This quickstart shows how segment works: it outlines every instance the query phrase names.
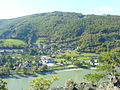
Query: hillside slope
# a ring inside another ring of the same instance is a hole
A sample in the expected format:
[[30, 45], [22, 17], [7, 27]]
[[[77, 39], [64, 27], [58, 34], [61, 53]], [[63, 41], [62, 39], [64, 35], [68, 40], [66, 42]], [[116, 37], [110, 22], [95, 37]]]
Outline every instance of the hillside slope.
[[88, 51], [102, 51], [106, 50], [107, 46], [108, 48], [112, 48], [120, 46], [120, 17], [118, 16], [112, 16], [108, 15], [104, 16], [92, 15], [83, 15], [80, 13], [60, 12], [52, 12], [50, 13], [43, 13], [31, 15], [13, 19], [5, 20], [0, 20], [0, 39], [17, 39], [25, 41], [27, 44], [31, 44], [37, 42], [37, 43], [41, 43], [41, 41], [45, 41], [48, 43], [52, 42], [53, 43], [66, 43], [72, 46], [79, 47], [79, 50]]

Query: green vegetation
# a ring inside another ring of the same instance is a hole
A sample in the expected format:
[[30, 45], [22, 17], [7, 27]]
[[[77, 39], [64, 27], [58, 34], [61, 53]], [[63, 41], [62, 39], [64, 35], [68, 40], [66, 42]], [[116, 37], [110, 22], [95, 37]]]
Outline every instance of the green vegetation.
[[90, 57], [86, 57], [80, 56], [81, 57], [77, 57], [76, 60], [83, 60], [90, 59]]
[[96, 15], [84, 15], [80, 13], [59, 12], [53, 12], [51, 13], [43, 13], [26, 16], [14, 19], [7, 20], [3, 20], [0, 25], [0, 39], [18, 39], [24, 41], [30, 46], [34, 43], [39, 43], [52, 45], [61, 47], [61, 48], [65, 47], [66, 48], [72, 48], [78, 50], [76, 51], [93, 52], [101, 52], [106, 51], [109, 49], [110, 50], [115, 47], [119, 47], [120, 45], [120, 27], [119, 29], [120, 17], [118, 16], [106, 15], [102, 16]]
[[3, 79], [0, 78], [0, 90], [8, 90], [7, 85], [6, 87], [7, 83], [7, 81], [6, 83]]
[[4, 49], [7, 48], [12, 49], [19, 48], [17, 49], [25, 47], [26, 43], [21, 40], [13, 39], [0, 39], [0, 48]]
[[57, 66], [51, 67], [47, 70], [60, 70], [72, 68], [76, 68], [78, 66], [74, 65], [60, 65], [62, 66]]
[[42, 43], [49, 42], [48, 39], [49, 38], [38, 38], [36, 41], [36, 43], [39, 43], [37, 44]]
[[[45, 77], [39, 77], [35, 78], [31, 81], [32, 85], [31, 83], [31, 88], [37, 90], [47, 90], [51, 87], [50, 86], [54, 81], [59, 80], [59, 77], [57, 76], [47, 76]], [[31, 89], [30, 88], [30, 90], [31, 90]]]
[[99, 54], [93, 53], [81, 53], [81, 55], [86, 56], [91, 56], [96, 57], [94, 56], [99, 56]]
[[[101, 79], [110, 75], [111, 77], [118, 75], [116, 68], [120, 65], [120, 17], [118, 16], [106, 15], [102, 16], [98, 15], [84, 15], [80, 13], [58, 12], [54, 12], [50, 13], [44, 13], [31, 15], [13, 19], [5, 20], [3, 20], [0, 24], [0, 76], [12, 75], [16, 74], [21, 75], [27, 75], [39, 73], [43, 71], [54, 70], [73, 68], [80, 67], [86, 68], [95, 67], [97, 68], [98, 73], [92, 74], [92, 73], [85, 76], [85, 77], [88, 81], [95, 82], [99, 82]], [[54, 81], [59, 79], [56, 77], [49, 77], [51, 78], [44, 77], [35, 78], [32, 82], [31, 88], [44, 90], [48, 90], [50, 86]], [[49, 67], [49, 65], [44, 64], [41, 59], [41, 56], [48, 56], [50, 60], [53, 59], [55, 60], [55, 64], [53, 61], [52, 63], [54, 66]], [[67, 82], [69, 83], [67, 84], [75, 84], [75, 82], [71, 80]], [[5, 86], [6, 84], [7, 83], [2, 84]], [[3, 83], [2, 79], [1, 82]]]
[[88, 81], [97, 82], [106, 77], [109, 77], [111, 79], [107, 81], [110, 82], [112, 82], [110, 80], [120, 73], [117, 72], [117, 66], [119, 66], [120, 64], [120, 47], [113, 49], [109, 52], [102, 52], [100, 55], [99, 59], [100, 65], [96, 66], [97, 69], [95, 70], [99, 72], [98, 73], [85, 75], [85, 77]]
[[63, 58], [58, 59], [60, 58], [56, 59], [55, 60], [54, 58], [55, 62], [62, 63], [60, 62], [65, 62], [67, 60]]

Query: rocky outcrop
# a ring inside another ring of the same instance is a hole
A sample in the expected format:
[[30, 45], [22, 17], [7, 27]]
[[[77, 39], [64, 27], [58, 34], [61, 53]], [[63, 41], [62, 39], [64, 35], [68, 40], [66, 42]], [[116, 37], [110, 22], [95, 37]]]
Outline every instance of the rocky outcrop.
[[77, 83], [70, 81], [68, 82], [70, 83], [66, 83], [68, 84], [63, 87], [56, 87], [49, 89], [52, 90], [119, 90], [120, 88], [120, 77], [116, 76], [118, 77], [113, 77], [109, 80], [111, 81], [107, 83], [100, 83], [102, 84], [98, 83], [100, 84], [87, 83], [83, 82], [81, 83]]

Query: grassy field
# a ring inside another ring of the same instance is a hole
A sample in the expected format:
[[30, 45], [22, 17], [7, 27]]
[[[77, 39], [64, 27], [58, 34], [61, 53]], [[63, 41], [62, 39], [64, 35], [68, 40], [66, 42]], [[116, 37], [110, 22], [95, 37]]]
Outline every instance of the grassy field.
[[50, 67], [49, 70], [56, 70], [63, 69], [72, 68], [76, 68], [78, 66], [72, 65], [59, 65], [61, 66]]
[[26, 43], [24, 41], [15, 39], [0, 39], [0, 47], [18, 47], [21, 46], [19, 47], [26, 45]]
[[99, 54], [93, 53], [83, 53], [80, 55], [87, 56], [99, 56]]
[[48, 41], [48, 39], [46, 38], [38, 38], [36, 42], [37, 43], [49, 42]]
[[81, 57], [77, 57], [76, 60], [83, 60], [90, 59], [90, 57], [79, 56]]
[[57, 61], [58, 63], [66, 61], [66, 59], [62, 58], [58, 59], [54, 59], [56, 63]]

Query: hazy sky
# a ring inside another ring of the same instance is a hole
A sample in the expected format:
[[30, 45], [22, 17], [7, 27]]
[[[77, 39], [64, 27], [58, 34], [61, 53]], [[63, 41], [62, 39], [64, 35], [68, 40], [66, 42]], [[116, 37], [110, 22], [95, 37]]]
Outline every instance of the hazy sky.
[[59, 11], [76, 12], [84, 14], [105, 14], [120, 15], [120, 0], [0, 0], [0, 19], [12, 18], [28, 15], [37, 13], [48, 12]]

